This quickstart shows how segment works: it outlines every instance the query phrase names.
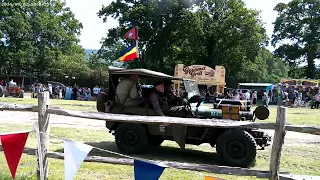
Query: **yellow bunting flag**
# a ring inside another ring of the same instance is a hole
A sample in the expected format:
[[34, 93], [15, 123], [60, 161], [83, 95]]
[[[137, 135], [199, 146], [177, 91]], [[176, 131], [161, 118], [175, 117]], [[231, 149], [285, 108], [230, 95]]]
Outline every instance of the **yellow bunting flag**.
[[225, 180], [220, 178], [214, 177], [213, 177], [205, 176], [205, 178], [204, 176], [205, 180]]

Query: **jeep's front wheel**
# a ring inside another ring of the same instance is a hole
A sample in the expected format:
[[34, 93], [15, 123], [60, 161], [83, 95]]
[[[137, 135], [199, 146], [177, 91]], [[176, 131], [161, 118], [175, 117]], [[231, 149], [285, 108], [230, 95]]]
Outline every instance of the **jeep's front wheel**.
[[115, 141], [120, 151], [122, 151], [130, 154], [141, 153], [145, 152], [148, 148], [149, 147], [148, 134], [146, 129], [143, 125], [139, 124], [120, 124], [117, 128], [115, 132]]
[[257, 145], [252, 135], [245, 131], [237, 129], [231, 129], [224, 132], [224, 133], [220, 135], [217, 141], [216, 148], [218, 155], [222, 158], [222, 162], [226, 165], [240, 167], [247, 167], [253, 163], [256, 157], [256, 149]]

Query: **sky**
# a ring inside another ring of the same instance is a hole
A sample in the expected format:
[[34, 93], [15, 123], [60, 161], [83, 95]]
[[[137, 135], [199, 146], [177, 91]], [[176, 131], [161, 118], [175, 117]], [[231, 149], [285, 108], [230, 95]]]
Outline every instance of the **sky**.
[[[102, 5], [106, 6], [112, 2], [112, 0], [90, 0], [92, 1], [84, 0], [63, 0], [66, 2], [66, 6], [70, 7], [71, 11], [75, 14], [76, 19], [78, 19], [83, 25], [83, 27], [80, 38], [80, 43], [84, 49], [100, 49], [101, 45], [100, 42], [102, 38], [107, 36], [108, 29], [113, 28], [118, 26], [118, 22], [112, 18], [108, 18], [108, 22], [103, 23], [103, 19], [98, 17], [97, 13], [102, 7]], [[287, 3], [291, 0], [244, 0], [248, 8], [253, 9], [260, 11], [261, 20], [265, 23], [264, 26], [266, 30], [269, 37], [271, 37], [273, 30], [273, 23], [277, 17], [277, 13], [273, 9], [277, 3]], [[275, 50], [270, 46], [267, 48], [272, 51]]]

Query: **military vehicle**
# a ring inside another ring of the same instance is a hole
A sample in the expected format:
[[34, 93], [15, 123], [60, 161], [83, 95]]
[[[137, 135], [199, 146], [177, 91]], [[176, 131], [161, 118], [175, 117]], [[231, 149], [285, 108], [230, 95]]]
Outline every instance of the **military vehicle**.
[[[221, 159], [222, 164], [231, 166], [246, 167], [250, 165], [255, 159], [258, 145], [262, 147], [268, 146], [272, 138], [265, 133], [256, 129], [238, 128], [222, 128], [186, 126], [182, 124], [175, 125], [153, 124], [123, 123], [108, 120], [105, 125], [115, 137], [115, 141], [120, 151], [130, 154], [146, 152], [150, 146], [160, 146], [164, 140], [174, 140], [182, 149], [188, 144], [199, 145], [203, 143], [209, 143], [212, 147], [216, 147], [218, 155]], [[202, 105], [203, 97], [200, 95], [197, 83], [193, 80], [177, 78], [162, 73], [144, 69], [126, 69], [113, 67], [109, 66], [109, 90], [106, 95], [105, 109], [104, 112], [109, 113], [130, 115], [157, 116], [156, 112], [148, 106], [148, 101], [145, 107], [126, 107], [120, 104], [115, 104], [116, 92], [116, 88], [122, 77], [133, 74], [137, 74], [141, 79], [146, 78], [169, 80], [178, 81], [182, 81], [185, 87], [187, 93], [187, 104], [182, 107], [184, 118], [190, 118], [191, 121], [195, 118], [205, 118], [201, 115], [201, 111], [205, 112], [211, 108]], [[245, 112], [252, 113], [252, 116], [262, 117], [265, 119], [264, 115], [259, 114], [266, 112], [262, 110], [255, 112]], [[149, 88], [141, 88], [143, 98], [148, 96]], [[97, 100], [97, 108], [99, 103], [103, 103]], [[212, 111], [219, 111], [219, 109], [212, 109]], [[211, 116], [207, 119], [210, 120]]]

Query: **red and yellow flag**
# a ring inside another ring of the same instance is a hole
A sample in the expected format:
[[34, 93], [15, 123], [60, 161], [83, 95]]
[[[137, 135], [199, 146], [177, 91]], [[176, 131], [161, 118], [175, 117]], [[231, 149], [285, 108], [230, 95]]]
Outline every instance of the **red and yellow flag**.
[[122, 62], [133, 60], [137, 59], [138, 57], [138, 48], [135, 42], [134, 44], [127, 48], [122, 52], [120, 54], [119, 61]]

